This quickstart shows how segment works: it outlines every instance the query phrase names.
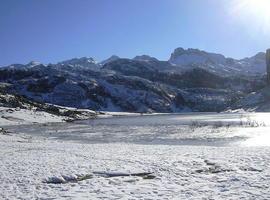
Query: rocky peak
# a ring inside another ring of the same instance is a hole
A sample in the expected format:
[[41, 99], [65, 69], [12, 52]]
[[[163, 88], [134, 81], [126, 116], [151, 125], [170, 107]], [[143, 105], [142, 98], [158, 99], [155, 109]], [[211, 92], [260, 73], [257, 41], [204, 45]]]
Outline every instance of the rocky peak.
[[25, 66], [30, 67], [34, 67], [40, 65], [41, 65], [41, 63], [37, 61], [32, 61], [30, 62]]
[[85, 68], [94, 70], [98, 70], [100, 69], [100, 65], [91, 57], [83, 57], [79, 58], [74, 58], [69, 60], [63, 61], [58, 63], [57, 65], [66, 65], [74, 67]]
[[80, 58], [75, 58], [68, 60], [60, 62], [59, 64], [63, 64], [76, 65], [91, 64], [96, 64], [96, 61], [91, 57], [82, 57]]
[[140, 61], [148, 61], [146, 62], [153, 61], [157, 61], [159, 60], [155, 58], [148, 55], [140, 55], [142, 56], [137, 56], [133, 58], [133, 60]]
[[121, 58], [116, 55], [112, 55], [112, 56], [105, 60], [104, 60], [98, 64], [104, 65], [110, 62], [116, 61], [117, 60]]
[[264, 52], [261, 52], [257, 53], [254, 57], [254, 58], [259, 59], [260, 59], [264, 60], [266, 55]]
[[219, 54], [211, 53], [203, 51], [202, 50], [189, 48], [189, 49], [178, 48], [174, 50], [174, 51], [171, 55], [170, 59], [169, 60], [170, 63], [178, 65], [188, 65], [197, 64], [201, 65], [210, 63], [213, 64], [222, 64], [226, 63], [226, 59], [223, 55]]

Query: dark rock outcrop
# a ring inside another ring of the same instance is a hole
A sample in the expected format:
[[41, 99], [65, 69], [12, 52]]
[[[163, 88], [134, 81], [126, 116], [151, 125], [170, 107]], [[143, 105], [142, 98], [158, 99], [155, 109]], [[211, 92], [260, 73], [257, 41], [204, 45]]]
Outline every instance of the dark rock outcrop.
[[267, 71], [267, 84], [270, 85], [270, 49], [268, 49], [266, 53], [266, 57]]

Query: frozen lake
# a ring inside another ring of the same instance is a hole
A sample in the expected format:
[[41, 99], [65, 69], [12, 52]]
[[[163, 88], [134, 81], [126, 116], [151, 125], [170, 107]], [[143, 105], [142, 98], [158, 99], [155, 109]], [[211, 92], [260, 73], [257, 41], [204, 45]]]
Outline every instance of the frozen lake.
[[[270, 137], [269, 120], [270, 114], [264, 113], [240, 114], [231, 114], [195, 113], [193, 114], [176, 114], [127, 117], [101, 118], [93, 120], [64, 123], [24, 125], [5, 127], [10, 130], [12, 134], [0, 135], [0, 199], [124, 199], [263, 199], [270, 199], [269, 189], [270, 185]], [[147, 180], [140, 177], [113, 177], [109, 178], [98, 176], [93, 172], [126, 173], [151, 172], [156, 178]], [[43, 181], [52, 178], [74, 177], [89, 174], [94, 176], [87, 180], [62, 184], [51, 184]]]
[[108, 118], [99, 118], [91, 120], [68, 123], [58, 123], [43, 125], [39, 124], [33, 125], [23, 125], [8, 128], [13, 132], [29, 134], [33, 136], [39, 136], [57, 140], [66, 140], [75, 141], [81, 143], [125, 143], [144, 144], [183, 145], [221, 146], [236, 145], [261, 146], [270, 146], [270, 131], [269, 133], [270, 114], [266, 113], [259, 113], [239, 114], [225, 113], [221, 114], [217, 113], [193, 113], [189, 114], [168, 114], [141, 116], [127, 116]]

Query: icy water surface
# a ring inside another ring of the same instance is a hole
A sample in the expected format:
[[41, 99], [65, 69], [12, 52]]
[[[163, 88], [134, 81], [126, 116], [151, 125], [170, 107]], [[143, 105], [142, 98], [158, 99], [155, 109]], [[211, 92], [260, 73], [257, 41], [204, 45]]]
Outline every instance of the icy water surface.
[[254, 146], [270, 146], [270, 114], [266, 113], [238, 114], [224, 113], [226, 114], [208, 113], [193, 113], [191, 114], [170, 114], [143, 116], [102, 118], [84, 121], [79, 121], [71, 123], [61, 123], [42, 125], [25, 125], [14, 127], [9, 127], [9, 129], [15, 132], [22, 133], [54, 139], [61, 140], [69, 140], [81, 143], [119, 143], [152, 144], [185, 145], [212, 146], [226, 146], [231, 145]]
[[[269, 114], [256, 113], [252, 114], [197, 114], [158, 115], [131, 117], [106, 118], [70, 123], [60, 123], [43, 125], [39, 124], [8, 127], [13, 133], [6, 135], [0, 135], [0, 199], [115, 199], [153, 199], [157, 200], [172, 199], [257, 199], [261, 200], [270, 199], [270, 163]], [[154, 174], [155, 179], [144, 179], [140, 177], [102, 177], [93, 172], [122, 173], [150, 172]], [[92, 178], [87, 180], [63, 184], [48, 184], [47, 180], [67, 178], [90, 174]]]

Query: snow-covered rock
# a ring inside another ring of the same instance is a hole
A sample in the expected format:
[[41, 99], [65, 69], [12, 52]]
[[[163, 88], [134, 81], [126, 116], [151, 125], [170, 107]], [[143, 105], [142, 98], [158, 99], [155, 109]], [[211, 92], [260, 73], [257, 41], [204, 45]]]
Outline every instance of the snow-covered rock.
[[241, 109], [248, 111], [267, 112], [269, 112], [270, 110], [270, 87], [266, 87], [262, 89], [255, 92], [253, 92], [249, 94], [240, 100], [236, 103], [232, 105], [230, 109], [232, 110], [236, 110]]
[[45, 104], [29, 100], [24, 97], [17, 95], [9, 94], [0, 90], [0, 125], [12, 125], [19, 124], [40, 123], [59, 122], [75, 120], [80, 119], [86, 119], [95, 118], [97, 115], [97, 113], [91, 110], [83, 110], [74, 108], [55, 106], [57, 105]]

